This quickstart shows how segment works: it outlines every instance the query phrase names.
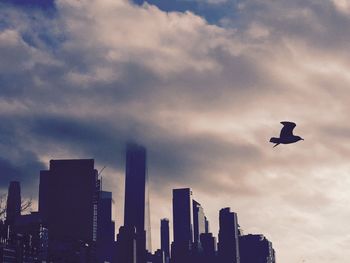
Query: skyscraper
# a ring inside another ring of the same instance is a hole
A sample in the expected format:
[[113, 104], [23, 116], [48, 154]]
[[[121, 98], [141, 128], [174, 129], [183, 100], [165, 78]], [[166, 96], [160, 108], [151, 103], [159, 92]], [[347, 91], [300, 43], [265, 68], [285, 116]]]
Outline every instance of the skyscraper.
[[201, 258], [200, 262], [205, 263], [212, 263], [216, 262], [216, 239], [213, 235], [212, 233], [205, 233], [200, 235], [200, 240], [202, 248], [201, 257]]
[[192, 194], [191, 189], [187, 188], [181, 189], [173, 189], [173, 227], [174, 241], [172, 247], [172, 258], [174, 263], [184, 263], [189, 261], [190, 252], [193, 241], [193, 229], [192, 224], [193, 220], [192, 201]]
[[52, 260], [54, 261], [58, 258], [66, 257], [66, 259], [74, 258], [76, 254], [75, 249], [79, 250], [79, 246], [85, 246], [90, 249], [96, 234], [96, 226], [94, 223], [96, 216], [96, 194], [99, 190], [97, 172], [94, 168], [94, 159], [80, 159], [78, 160], [51, 160], [49, 171], [41, 172], [40, 183], [39, 212], [46, 218], [46, 222], [49, 230], [49, 237], [50, 245], [49, 252]]
[[17, 181], [11, 181], [8, 190], [7, 202], [6, 211], [6, 221], [7, 225], [13, 225], [17, 217], [21, 216], [21, 192], [20, 183]]
[[206, 218], [204, 214], [203, 208], [202, 208], [201, 204], [194, 200], [193, 201], [193, 218], [194, 246], [197, 249], [201, 248], [200, 247], [200, 235], [204, 233], [206, 233]]
[[220, 226], [219, 233], [218, 254], [220, 263], [240, 263], [239, 254], [239, 233], [237, 217], [236, 213], [230, 211], [230, 208], [224, 208], [220, 210], [219, 221], [219, 228]]
[[135, 228], [136, 232], [136, 242], [138, 263], [145, 261], [146, 249], [151, 250], [151, 245], [149, 209], [147, 168], [147, 158], [146, 149], [142, 146], [132, 143], [128, 143], [126, 150], [126, 167], [125, 190], [124, 222], [124, 226], [128, 229]]
[[145, 254], [147, 253], [141, 253], [142, 259], [138, 257], [140, 252], [138, 251], [137, 242], [138, 244], [138, 239], [135, 227], [126, 226], [122, 226], [119, 228], [119, 232], [117, 236], [116, 250], [116, 254], [113, 261], [115, 263], [134, 263], [145, 262]]
[[209, 233], [210, 231], [210, 225], [208, 220], [206, 216], [205, 219], [205, 233]]
[[250, 235], [239, 236], [240, 244], [240, 263], [275, 263], [275, 253], [272, 247], [272, 243], [268, 240], [262, 235], [254, 235], [248, 234]]
[[161, 250], [164, 254], [165, 258], [165, 262], [167, 263], [169, 262], [170, 254], [170, 244], [169, 225], [169, 220], [165, 218], [161, 220], [161, 232], [160, 230], [161, 236]]
[[98, 262], [111, 262], [112, 260], [114, 244], [115, 228], [115, 224], [112, 220], [112, 192], [100, 191], [99, 193], [97, 219], [97, 241], [96, 245]]

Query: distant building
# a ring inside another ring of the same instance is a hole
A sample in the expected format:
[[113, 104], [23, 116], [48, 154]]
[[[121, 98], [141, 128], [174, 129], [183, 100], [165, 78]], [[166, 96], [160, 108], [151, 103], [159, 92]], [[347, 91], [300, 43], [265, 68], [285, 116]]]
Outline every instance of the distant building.
[[114, 246], [115, 228], [115, 224], [112, 220], [112, 192], [100, 191], [99, 193], [97, 219], [97, 238], [96, 247], [97, 261], [100, 263], [108, 262], [112, 262]]
[[192, 227], [193, 217], [192, 194], [191, 189], [187, 188], [181, 189], [173, 189], [173, 229], [174, 241], [172, 245], [172, 263], [182, 263], [189, 262], [193, 240], [193, 225]]
[[140, 259], [136, 256], [138, 256], [137, 249], [138, 239], [137, 241], [136, 227], [123, 226], [119, 228], [119, 232], [117, 236], [116, 249], [116, 254], [113, 261], [115, 263], [136, 263], [140, 262]]
[[13, 225], [17, 217], [21, 216], [21, 192], [20, 183], [17, 181], [11, 181], [8, 190], [7, 202], [6, 211], [6, 224], [11, 226], [12, 225]]
[[200, 262], [203, 263], [214, 263], [218, 262], [216, 259], [216, 252], [217, 248], [216, 239], [213, 235], [212, 233], [205, 233], [200, 235], [200, 240], [202, 249], [201, 254], [201, 258]]
[[164, 254], [164, 263], [168, 263], [170, 258], [170, 243], [169, 224], [169, 220], [167, 219], [162, 219], [161, 222], [161, 227], [160, 231], [161, 235], [161, 250]]
[[76, 160], [51, 160], [49, 170], [41, 172], [40, 181], [39, 211], [43, 218], [49, 230], [49, 240], [50, 244], [49, 251], [49, 258], [54, 261], [75, 260], [79, 260], [82, 258], [89, 258], [89, 262], [94, 260], [94, 242], [96, 239], [97, 226], [96, 225], [96, 203], [97, 194], [99, 190], [99, 182], [97, 172], [94, 167], [94, 159], [78, 159]]
[[4, 221], [0, 220], [0, 245], [6, 243], [7, 241], [7, 227]]
[[239, 248], [239, 229], [237, 217], [236, 213], [230, 211], [230, 208], [225, 208], [220, 210], [219, 219], [219, 232], [218, 255], [218, 262], [223, 263], [240, 263]]
[[205, 233], [210, 233], [210, 227], [209, 222], [206, 216], [205, 219]]
[[239, 236], [240, 244], [240, 255], [241, 263], [275, 263], [275, 252], [270, 241], [266, 239], [263, 235], [254, 235], [248, 234], [250, 235]]
[[164, 251], [161, 250], [161, 249], [157, 249], [159, 250], [156, 250], [154, 254], [149, 256], [149, 262], [154, 263], [166, 263], [167, 261], [166, 262]]
[[151, 251], [151, 242], [150, 219], [149, 208], [148, 187], [147, 164], [147, 156], [146, 149], [142, 146], [132, 143], [128, 143], [126, 149], [126, 166], [125, 189], [124, 223], [125, 229], [127, 229], [124, 234], [132, 233], [131, 229], [135, 229], [136, 233], [137, 251], [137, 263], [142, 263], [146, 262], [146, 250]]
[[27, 215], [22, 215], [16, 219], [13, 228], [16, 238], [15, 246], [17, 254], [17, 260], [21, 262], [45, 262], [48, 257], [48, 229], [44, 225], [42, 220], [38, 212], [35, 212]]
[[199, 250], [201, 249], [200, 240], [200, 235], [204, 233], [206, 233], [206, 218], [204, 214], [204, 211], [201, 205], [201, 204], [194, 200], [192, 201], [193, 209], [193, 219], [194, 245], [194, 249]]

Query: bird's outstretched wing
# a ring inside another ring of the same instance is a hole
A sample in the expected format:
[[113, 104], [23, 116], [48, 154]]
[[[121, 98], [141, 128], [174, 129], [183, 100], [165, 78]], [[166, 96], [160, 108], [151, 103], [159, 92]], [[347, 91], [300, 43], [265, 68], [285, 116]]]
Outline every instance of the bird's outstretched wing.
[[283, 121], [280, 123], [284, 126], [283, 127], [281, 130], [280, 134], [280, 138], [293, 136], [293, 130], [296, 126], [296, 124], [292, 122], [284, 121]]

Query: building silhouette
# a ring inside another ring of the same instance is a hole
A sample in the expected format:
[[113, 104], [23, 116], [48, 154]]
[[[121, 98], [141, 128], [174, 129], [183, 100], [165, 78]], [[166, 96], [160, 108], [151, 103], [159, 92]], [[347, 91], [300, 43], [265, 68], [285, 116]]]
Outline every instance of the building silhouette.
[[6, 221], [7, 225], [11, 227], [14, 223], [17, 217], [21, 216], [21, 190], [20, 183], [17, 181], [11, 181], [8, 190], [7, 202], [6, 209]]
[[87, 257], [90, 259], [86, 262], [93, 262], [94, 242], [96, 239], [97, 230], [96, 219], [97, 216], [96, 197], [99, 190], [99, 183], [97, 171], [94, 167], [94, 159], [80, 159], [78, 160], [51, 160], [49, 170], [42, 172], [40, 178], [40, 186], [39, 211], [42, 215], [49, 230], [49, 241], [50, 245], [49, 252], [49, 259], [54, 261], [65, 260], [70, 260]]
[[33, 262], [37, 263], [46, 261], [48, 256], [48, 229], [44, 225], [40, 215], [38, 212], [33, 212], [29, 214], [18, 216], [15, 222], [13, 227], [13, 231], [15, 234], [15, 245], [13, 246], [15, 249], [18, 262]]
[[205, 233], [210, 233], [210, 225], [208, 220], [206, 216], [205, 218]]
[[241, 263], [275, 263], [275, 252], [272, 247], [272, 243], [268, 240], [262, 235], [256, 235], [248, 234], [250, 235], [239, 236], [240, 244], [240, 257]]
[[152, 253], [150, 247], [149, 206], [147, 180], [147, 155], [145, 147], [129, 143], [126, 148], [126, 159], [124, 225], [120, 228], [115, 242], [115, 225], [112, 219], [112, 192], [102, 191], [102, 184], [92, 159], [50, 160], [49, 170], [40, 171], [39, 200], [39, 211], [21, 216], [21, 191], [19, 182], [11, 182], [9, 186], [5, 221], [0, 220], [0, 262], [12, 263], [37, 263], [41, 262], [66, 263], [253, 263], [276, 263], [275, 252], [270, 241], [262, 235], [244, 235], [238, 224], [237, 214], [225, 207], [219, 211], [219, 223], [218, 244], [215, 236], [210, 232], [208, 219], [201, 204], [192, 198], [192, 192], [190, 188], [173, 189], [172, 196], [173, 218], [173, 243], [170, 239], [170, 219], [162, 219], [160, 225], [161, 248]]
[[161, 237], [161, 251], [163, 252], [164, 256], [164, 262], [167, 263], [169, 262], [170, 258], [170, 238], [169, 223], [169, 219], [165, 219], [167, 218], [161, 220], [161, 231], [160, 229]]
[[200, 240], [202, 249], [200, 258], [200, 262], [205, 263], [213, 263], [217, 262], [216, 260], [216, 256], [217, 246], [216, 239], [213, 235], [212, 233], [204, 233], [200, 235]]
[[99, 194], [97, 210], [97, 232], [96, 249], [97, 261], [102, 263], [107, 262], [112, 262], [114, 246], [115, 228], [115, 224], [112, 220], [112, 192], [100, 191]]
[[160, 249], [159, 249], [155, 251], [153, 255], [151, 254], [149, 255], [148, 262], [157, 263], [163, 263], [167, 262], [165, 256], [164, 251], [163, 251]]
[[180, 263], [189, 262], [190, 258], [193, 241], [193, 225], [192, 227], [193, 218], [192, 193], [190, 188], [185, 188], [181, 189], [173, 189], [173, 230], [174, 240], [172, 246], [172, 263]]
[[219, 219], [219, 231], [218, 254], [218, 258], [220, 263], [240, 263], [239, 250], [239, 233], [238, 222], [236, 213], [230, 211], [230, 208], [224, 208], [220, 210]]
[[[130, 245], [133, 243], [129, 240], [135, 239], [136, 245], [136, 263], [146, 263], [147, 251], [151, 251], [151, 240], [149, 210], [148, 188], [147, 167], [147, 157], [146, 150], [143, 146], [132, 143], [128, 143], [126, 149], [126, 164], [125, 187], [124, 223], [124, 227], [122, 228], [117, 242], [119, 247], [124, 247], [128, 244]], [[122, 259], [124, 253], [123, 253], [118, 257]], [[126, 251], [131, 251], [131, 249], [127, 249]], [[127, 236], [129, 233], [131, 236]], [[125, 261], [129, 263], [131, 261]]]
[[201, 249], [200, 235], [204, 233], [206, 233], [206, 219], [203, 208], [202, 208], [201, 204], [194, 200], [193, 201], [192, 203], [193, 207], [193, 223], [194, 241], [193, 243], [194, 249], [199, 250]]
[[[139, 255], [137, 250], [138, 240], [137, 235], [136, 228], [131, 226], [122, 226], [119, 228], [119, 232], [117, 236], [116, 250], [116, 254], [114, 257], [113, 262], [116, 263], [136, 263], [141, 262], [141, 259], [137, 256]], [[142, 260], [143, 261], [145, 262], [146, 253], [144, 253]]]

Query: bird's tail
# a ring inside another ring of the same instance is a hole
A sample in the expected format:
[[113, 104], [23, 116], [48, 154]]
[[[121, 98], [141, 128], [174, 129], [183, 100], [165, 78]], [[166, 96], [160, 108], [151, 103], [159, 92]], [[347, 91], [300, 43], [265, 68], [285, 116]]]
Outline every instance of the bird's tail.
[[275, 143], [276, 144], [272, 147], [275, 147], [279, 145], [280, 143], [280, 139], [275, 137], [272, 137], [270, 140], [271, 143]]

